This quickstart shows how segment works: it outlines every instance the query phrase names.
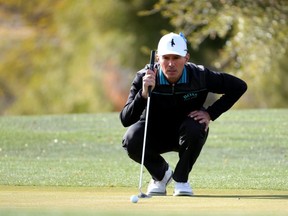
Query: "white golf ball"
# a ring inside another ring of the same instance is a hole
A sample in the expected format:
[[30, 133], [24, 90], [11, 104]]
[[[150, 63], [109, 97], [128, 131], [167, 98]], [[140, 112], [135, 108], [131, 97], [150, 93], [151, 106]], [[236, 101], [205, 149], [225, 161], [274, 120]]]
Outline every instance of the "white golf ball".
[[134, 195], [133, 194], [130, 198], [130, 201], [133, 203], [137, 203], [139, 199], [138, 196]]

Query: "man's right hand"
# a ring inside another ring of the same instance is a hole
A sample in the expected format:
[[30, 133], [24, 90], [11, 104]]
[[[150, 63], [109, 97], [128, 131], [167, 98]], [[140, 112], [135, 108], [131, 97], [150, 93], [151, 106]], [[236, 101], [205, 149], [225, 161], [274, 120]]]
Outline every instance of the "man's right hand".
[[148, 97], [148, 87], [151, 86], [151, 90], [153, 90], [155, 86], [156, 72], [156, 69], [154, 69], [155, 71], [153, 71], [149, 69], [148, 69], [146, 73], [143, 78], [142, 83], [142, 97], [147, 99]]

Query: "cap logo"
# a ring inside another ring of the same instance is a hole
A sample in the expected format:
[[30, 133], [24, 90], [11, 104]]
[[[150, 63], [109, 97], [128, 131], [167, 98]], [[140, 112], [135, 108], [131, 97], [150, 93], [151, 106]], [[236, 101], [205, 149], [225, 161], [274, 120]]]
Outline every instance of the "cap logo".
[[172, 42], [170, 42], [172, 47], [174, 47], [175, 43], [173, 38], [171, 41]]

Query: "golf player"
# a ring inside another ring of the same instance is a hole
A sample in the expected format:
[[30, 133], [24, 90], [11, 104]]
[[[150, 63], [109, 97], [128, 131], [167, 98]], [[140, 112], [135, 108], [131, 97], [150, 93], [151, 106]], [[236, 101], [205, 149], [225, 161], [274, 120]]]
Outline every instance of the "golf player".
[[[192, 196], [193, 192], [188, 180], [189, 176], [207, 138], [209, 130], [209, 122], [217, 119], [221, 114], [230, 109], [237, 100], [243, 95], [247, 88], [246, 82], [236, 77], [226, 73], [212, 71], [206, 67], [189, 62], [190, 55], [187, 50], [187, 45], [186, 40], [183, 34], [170, 33], [163, 36], [159, 42], [156, 57], [156, 63], [153, 70], [149, 70], [149, 65], [137, 72], [131, 86], [129, 95], [126, 103], [120, 114], [120, 119], [124, 127], [129, 127], [124, 135], [122, 143], [130, 158], [136, 162], [141, 163], [145, 121], [148, 121], [144, 165], [150, 174], [152, 178], [148, 186], [147, 194], [153, 196], [162, 195], [166, 195], [166, 186], [174, 179], [174, 196]], [[161, 155], [172, 151], [178, 153], [179, 159], [173, 170]], [[203, 106], [209, 92], [219, 94], [222, 96], [207, 108]], [[152, 91], [150, 99], [149, 114], [148, 120], [145, 117], [149, 86], [151, 86]]]

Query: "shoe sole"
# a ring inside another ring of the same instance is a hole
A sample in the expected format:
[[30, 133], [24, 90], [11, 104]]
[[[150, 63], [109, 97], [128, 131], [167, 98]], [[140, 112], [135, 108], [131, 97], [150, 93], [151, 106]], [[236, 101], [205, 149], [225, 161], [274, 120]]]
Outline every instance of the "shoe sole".
[[181, 192], [176, 193], [178, 194], [174, 193], [173, 196], [193, 196], [194, 195], [192, 191], [192, 194], [191, 192], [187, 192], [181, 191], [183, 192], [179, 191]]
[[149, 196], [166, 196], [167, 194], [167, 192], [163, 193], [152, 192], [147, 194]]

